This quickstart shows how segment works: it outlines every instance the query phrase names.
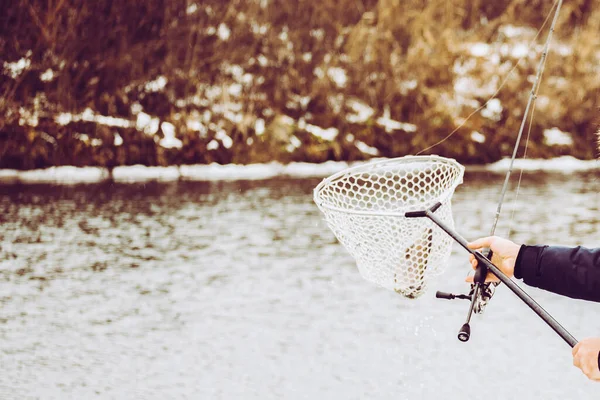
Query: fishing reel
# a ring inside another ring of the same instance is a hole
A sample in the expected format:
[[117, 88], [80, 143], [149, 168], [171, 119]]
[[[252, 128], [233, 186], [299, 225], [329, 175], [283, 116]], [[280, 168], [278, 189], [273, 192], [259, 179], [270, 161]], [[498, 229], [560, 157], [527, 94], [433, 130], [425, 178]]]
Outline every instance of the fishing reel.
[[[472, 284], [468, 295], [461, 294], [457, 295], [439, 291], [436, 292], [436, 298], [447, 299], [461, 299], [470, 300], [470, 306], [466, 321], [459, 330], [458, 339], [463, 342], [469, 341], [470, 335], [470, 320], [473, 313], [482, 314], [484, 311], [489, 301], [493, 296], [498, 283], [486, 283], [485, 280], [488, 272], [488, 268], [480, 263], [477, 268], [474, 277], [473, 284]], [[487, 254], [487, 259], [491, 259], [493, 254], [491, 250]]]

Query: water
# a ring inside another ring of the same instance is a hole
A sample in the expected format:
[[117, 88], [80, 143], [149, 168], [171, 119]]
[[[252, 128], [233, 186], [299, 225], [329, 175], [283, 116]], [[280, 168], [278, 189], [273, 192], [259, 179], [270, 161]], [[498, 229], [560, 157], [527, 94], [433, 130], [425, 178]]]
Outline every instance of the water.
[[[572, 365], [571, 349], [507, 289], [500, 287], [484, 315], [473, 317], [471, 341], [462, 344], [455, 337], [466, 316], [468, 303], [461, 300], [447, 301], [434, 299], [435, 290], [461, 292], [468, 287], [463, 281], [469, 269], [464, 251], [455, 246], [450, 266], [421, 299], [410, 301], [363, 280], [351, 259], [326, 226], [311, 198], [318, 179], [276, 179], [260, 181], [123, 184], [0, 186], [0, 399], [86, 399], [463, 399], [483, 395], [487, 400], [512, 398], [535, 399], [593, 398], [599, 389]], [[597, 246], [600, 229], [600, 185], [596, 171], [573, 174], [526, 173], [512, 221], [513, 240], [530, 243]], [[453, 205], [457, 230], [469, 239], [488, 234], [503, 175], [471, 171], [456, 192]], [[600, 304], [574, 300], [531, 288], [526, 289], [576, 337], [600, 336]], [[498, 233], [506, 233], [512, 211], [510, 197]]]

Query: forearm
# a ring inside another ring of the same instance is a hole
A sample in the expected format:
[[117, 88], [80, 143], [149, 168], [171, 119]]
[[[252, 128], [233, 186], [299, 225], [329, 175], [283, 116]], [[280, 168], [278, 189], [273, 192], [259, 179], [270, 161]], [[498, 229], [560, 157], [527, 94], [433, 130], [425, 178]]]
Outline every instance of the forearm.
[[529, 246], [523, 245], [520, 250], [515, 265], [515, 278], [522, 278], [526, 284], [569, 297], [600, 302], [600, 249], [590, 249], [582, 247], [571, 248], [554, 246]]

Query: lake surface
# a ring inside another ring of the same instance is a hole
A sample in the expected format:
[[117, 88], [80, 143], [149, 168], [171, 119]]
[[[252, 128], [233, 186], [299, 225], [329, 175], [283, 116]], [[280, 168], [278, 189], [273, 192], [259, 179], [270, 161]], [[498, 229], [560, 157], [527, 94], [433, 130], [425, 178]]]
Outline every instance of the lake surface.
[[[467, 313], [468, 302], [434, 299], [436, 289], [458, 293], [469, 289], [463, 281], [469, 270], [466, 253], [455, 244], [449, 267], [420, 299], [410, 300], [363, 280], [350, 256], [329, 231], [312, 199], [312, 190], [321, 179], [273, 179], [258, 181], [63, 185], [0, 185], [0, 399], [430, 399], [558, 399], [597, 398], [600, 384], [590, 382], [572, 363], [571, 349], [505, 287], [499, 287], [484, 315], [473, 316], [471, 341], [461, 343], [455, 337]], [[509, 193], [498, 234], [506, 234], [512, 219], [513, 240], [530, 243], [598, 246], [600, 242], [600, 172], [574, 173], [525, 173], [517, 202]], [[469, 240], [489, 233], [503, 175], [486, 172], [468, 172], [453, 199], [456, 229]], [[600, 304], [569, 299], [536, 289], [525, 289], [577, 338], [600, 335]]]

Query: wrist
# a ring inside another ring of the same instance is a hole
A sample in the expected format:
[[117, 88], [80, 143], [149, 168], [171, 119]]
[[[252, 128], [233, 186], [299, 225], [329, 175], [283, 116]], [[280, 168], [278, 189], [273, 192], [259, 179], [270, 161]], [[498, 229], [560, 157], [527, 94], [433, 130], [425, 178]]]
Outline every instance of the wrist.
[[520, 245], [519, 248], [515, 262], [513, 274], [515, 278], [520, 279], [522, 279], [522, 275], [521, 264], [523, 256], [524, 251], [526, 247], [525, 245]]

